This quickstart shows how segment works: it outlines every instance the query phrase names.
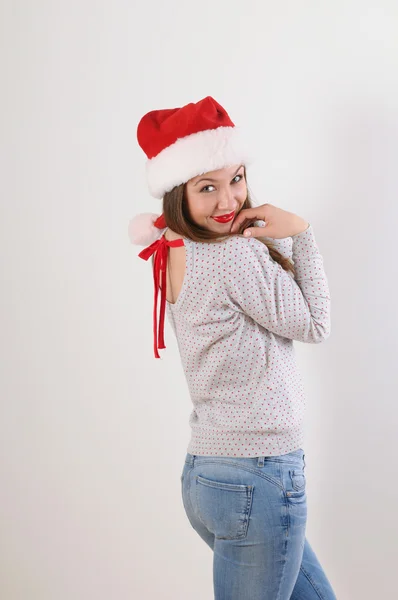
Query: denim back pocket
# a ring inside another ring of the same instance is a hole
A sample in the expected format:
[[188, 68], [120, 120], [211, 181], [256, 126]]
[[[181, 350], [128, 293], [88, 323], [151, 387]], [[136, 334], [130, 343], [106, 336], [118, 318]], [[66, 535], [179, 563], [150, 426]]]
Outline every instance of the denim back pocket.
[[199, 517], [208, 530], [214, 534], [217, 539], [224, 539], [228, 540], [241, 539], [246, 538], [252, 505], [254, 485], [228, 483], [211, 480], [198, 475], [195, 479], [197, 508]]

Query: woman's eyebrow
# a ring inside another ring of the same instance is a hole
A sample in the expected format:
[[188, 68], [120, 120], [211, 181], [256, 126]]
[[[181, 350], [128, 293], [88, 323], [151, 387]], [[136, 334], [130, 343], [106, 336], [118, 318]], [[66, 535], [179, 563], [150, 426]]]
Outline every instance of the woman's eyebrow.
[[[217, 181], [216, 179], [210, 178], [202, 178], [193, 184], [195, 187], [199, 182], [204, 181]], [[238, 169], [237, 169], [232, 177], [232, 178], [236, 176], [236, 175], [243, 165], [240, 165]]]

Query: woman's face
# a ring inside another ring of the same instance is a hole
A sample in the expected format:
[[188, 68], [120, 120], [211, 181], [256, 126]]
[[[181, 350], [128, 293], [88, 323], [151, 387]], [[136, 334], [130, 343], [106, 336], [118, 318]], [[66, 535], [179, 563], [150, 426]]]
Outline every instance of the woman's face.
[[[247, 189], [243, 165], [236, 164], [232, 166], [208, 172], [190, 179], [186, 185], [186, 196], [188, 209], [193, 222], [209, 230], [223, 234], [229, 231], [236, 216], [240, 210], [247, 197]], [[214, 219], [225, 215], [224, 219], [220, 221]], [[230, 219], [227, 218], [232, 215]]]

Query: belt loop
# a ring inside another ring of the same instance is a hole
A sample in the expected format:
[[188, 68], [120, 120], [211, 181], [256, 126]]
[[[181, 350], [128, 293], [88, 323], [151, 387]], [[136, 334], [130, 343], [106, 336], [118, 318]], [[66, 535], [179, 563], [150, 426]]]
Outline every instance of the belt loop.
[[257, 466], [260, 467], [264, 467], [264, 456], [260, 456], [262, 457], [258, 457]]
[[194, 466], [195, 456], [196, 455], [193, 455], [188, 452], [187, 452], [186, 456], [186, 460], [185, 461], [188, 465], [192, 467]]
[[305, 456], [305, 454], [303, 454], [303, 458], [304, 468], [306, 467]]

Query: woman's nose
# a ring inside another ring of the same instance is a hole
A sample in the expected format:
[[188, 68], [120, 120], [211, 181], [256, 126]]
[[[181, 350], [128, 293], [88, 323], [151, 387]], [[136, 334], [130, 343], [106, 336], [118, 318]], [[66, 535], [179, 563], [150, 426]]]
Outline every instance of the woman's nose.
[[220, 194], [218, 201], [218, 207], [220, 210], [229, 209], [233, 210], [235, 204], [233, 198], [233, 196], [232, 192], [227, 192]]

